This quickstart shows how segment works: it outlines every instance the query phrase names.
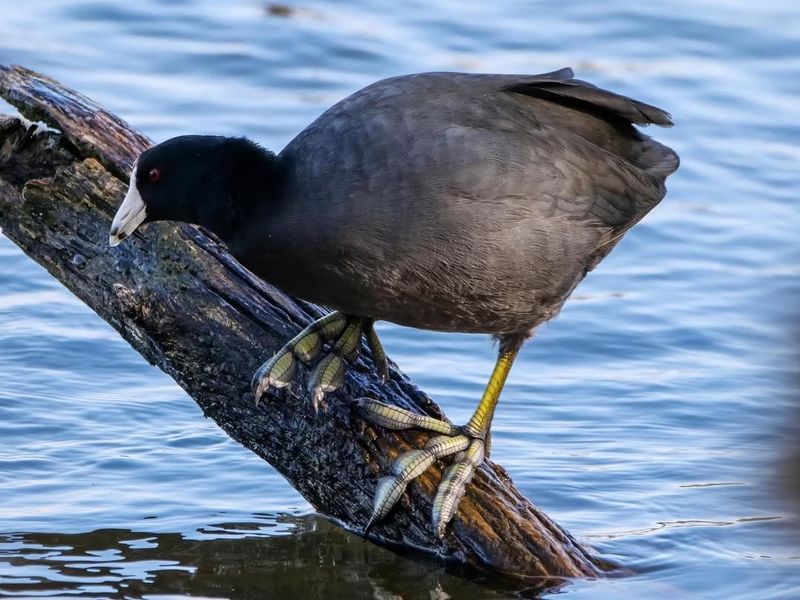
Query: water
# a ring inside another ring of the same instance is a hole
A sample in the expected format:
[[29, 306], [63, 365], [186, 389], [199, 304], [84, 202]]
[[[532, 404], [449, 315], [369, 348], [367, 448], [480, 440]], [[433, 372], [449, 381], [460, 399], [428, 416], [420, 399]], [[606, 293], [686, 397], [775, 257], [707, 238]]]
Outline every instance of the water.
[[[797, 362], [792, 338], [799, 289], [800, 9], [790, 0], [638, 3], [404, 2], [298, 0], [288, 17], [269, 13], [258, 0], [117, 3], [79, 0], [5, 1], [0, 12], [0, 63], [18, 63], [47, 73], [94, 98], [156, 140], [183, 133], [246, 134], [277, 150], [331, 103], [380, 77], [426, 69], [536, 73], [572, 64], [583, 78], [670, 109], [679, 127], [651, 132], [681, 153], [683, 167], [670, 181], [670, 195], [582, 285], [564, 311], [526, 347], [513, 371], [495, 421], [493, 457], [506, 467], [522, 491], [583, 541], [634, 571], [628, 578], [570, 583], [558, 591], [572, 598], [800, 598], [800, 545], [784, 468], [796, 435], [797, 395], [789, 389]], [[167, 377], [147, 365], [113, 331], [0, 235], [0, 595], [112, 597], [319, 597], [422, 598], [505, 597], [515, 590], [491, 581], [472, 580], [377, 549], [326, 524], [270, 467], [225, 437]], [[384, 324], [379, 328], [390, 355], [459, 422], [469, 417], [491, 368], [494, 351], [483, 337], [434, 334]]]

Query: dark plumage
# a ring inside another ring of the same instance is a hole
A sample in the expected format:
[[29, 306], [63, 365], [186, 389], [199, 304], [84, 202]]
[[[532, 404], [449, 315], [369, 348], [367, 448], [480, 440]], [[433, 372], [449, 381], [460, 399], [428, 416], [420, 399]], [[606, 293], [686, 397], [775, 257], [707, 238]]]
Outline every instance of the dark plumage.
[[257, 403], [267, 389], [289, 385], [298, 361], [311, 362], [330, 346], [308, 375], [313, 407], [343, 384], [347, 361], [355, 357], [365, 335], [380, 374], [387, 376], [387, 360], [371, 323], [378, 318], [418, 328], [493, 334], [501, 341], [498, 361], [474, 415], [463, 428], [365, 397], [356, 406], [365, 419], [389, 429], [421, 428], [437, 433], [423, 448], [400, 454], [377, 486], [369, 528], [388, 514], [411, 480], [440, 458], [455, 457], [443, 474], [432, 507], [433, 530], [442, 537], [474, 470], [483, 460], [495, 405], [520, 346], [535, 327], [556, 315], [577, 284], [610, 251], [624, 233], [658, 204], [665, 194], [665, 178], [679, 166], [676, 153], [639, 132], [633, 124], [672, 125], [667, 112], [574, 79], [571, 69], [535, 76], [434, 73], [405, 76], [377, 82], [341, 101], [304, 130], [277, 157], [244, 139], [197, 136], [174, 138], [141, 154], [133, 173], [129, 191], [111, 227], [112, 244], [131, 234], [142, 221], [168, 219], [199, 223], [218, 235], [240, 261], [257, 274], [292, 294], [337, 309], [300, 332], [256, 372], [252, 385]]
[[[679, 166], [677, 154], [637, 130], [631, 123], [671, 125], [669, 115], [662, 110], [574, 79], [570, 68], [537, 76], [431, 73], [389, 78], [362, 89], [325, 112], [276, 156], [244, 140], [197, 136], [177, 137], [142, 154], [137, 179], [149, 220], [170, 219], [199, 223], [219, 235], [243, 264], [265, 279], [298, 296], [349, 313], [427, 329], [522, 336], [556, 314], [575, 286], [610, 250], [623, 233], [655, 207], [665, 194], [665, 178]], [[162, 179], [150, 185], [144, 174], [160, 168]]]

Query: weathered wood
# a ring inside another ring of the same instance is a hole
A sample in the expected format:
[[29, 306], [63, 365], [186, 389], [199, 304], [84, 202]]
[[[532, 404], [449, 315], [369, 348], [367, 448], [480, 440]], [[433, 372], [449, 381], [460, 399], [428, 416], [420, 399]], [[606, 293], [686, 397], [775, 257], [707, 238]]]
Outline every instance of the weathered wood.
[[[255, 368], [316, 315], [319, 309], [294, 300], [242, 268], [223, 247], [197, 227], [150, 224], [117, 248], [108, 248], [108, 231], [113, 211], [124, 195], [127, 170], [150, 141], [85, 97], [27, 69], [0, 67], [0, 93], [27, 117], [41, 119], [61, 132], [31, 130], [17, 119], [0, 121], [0, 224], [2, 232], [107, 321], [150, 362], [170, 374], [227, 434], [272, 464], [318, 510], [352, 531], [360, 532], [368, 520], [376, 482], [399, 452], [424, 442], [424, 433], [383, 431], [362, 421], [351, 408], [352, 398], [368, 396], [438, 417], [441, 410], [392, 365], [390, 381], [380, 385], [366, 347], [342, 390], [327, 398], [327, 410], [315, 416], [301, 385], [271, 396], [256, 408], [248, 385]], [[601, 571], [595, 558], [516, 490], [504, 470], [490, 461], [478, 471], [443, 542], [437, 542], [429, 524], [432, 492], [441, 474], [441, 464], [413, 483], [401, 505], [370, 537], [376, 542], [431, 552], [446, 559], [518, 577], [558, 577], [597, 576]]]

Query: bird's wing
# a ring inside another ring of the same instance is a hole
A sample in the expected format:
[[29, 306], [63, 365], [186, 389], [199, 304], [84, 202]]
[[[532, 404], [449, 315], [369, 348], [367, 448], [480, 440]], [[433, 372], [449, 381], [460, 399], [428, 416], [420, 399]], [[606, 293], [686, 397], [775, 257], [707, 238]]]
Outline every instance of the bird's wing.
[[570, 67], [549, 73], [527, 77], [516, 77], [502, 88], [506, 91], [553, 101], [563, 105], [583, 108], [601, 116], [639, 125], [648, 125], [653, 124], [669, 127], [673, 125], [670, 114], [665, 111], [652, 105], [600, 88], [588, 82], [574, 78], [574, 73]]
[[445, 217], [459, 213], [461, 199], [467, 199], [471, 210], [486, 211], [486, 218], [502, 220], [503, 210], [495, 210], [504, 203], [510, 218], [519, 216], [521, 202], [543, 218], [566, 218], [618, 232], [627, 230], [663, 198], [665, 177], [677, 168], [678, 158], [673, 151], [642, 134], [632, 123], [670, 124], [669, 116], [662, 110], [574, 79], [570, 68], [536, 76], [430, 73], [392, 78], [372, 84], [331, 108], [287, 146], [282, 155], [297, 164], [297, 197], [322, 199], [327, 209], [356, 224], [359, 220], [393, 229], [395, 221], [423, 215], [431, 222], [438, 212]]
[[[498, 315], [510, 312], [495, 303], [527, 309], [532, 305], [557, 306], [628, 228], [658, 204], [665, 192], [664, 179], [678, 165], [675, 153], [640, 133], [625, 115], [627, 111], [652, 112], [653, 120], [666, 114], [587, 86], [576, 100], [566, 92], [583, 88], [564, 70], [536, 77], [442, 73], [419, 74], [381, 81], [353, 94], [324, 113], [280, 153], [290, 175], [278, 205], [271, 207], [268, 228], [259, 220], [257, 233], [266, 254], [285, 257], [274, 264], [292, 264], [297, 273], [314, 274], [307, 288], [296, 287], [294, 294], [327, 287], [330, 297], [307, 296], [338, 306], [350, 306], [355, 313], [428, 294], [434, 305], [469, 298], [469, 303], [455, 302], [448, 310], [455, 311], [480, 299]], [[546, 98], [528, 92], [558, 85], [564, 86]], [[384, 291], [376, 291], [374, 281], [380, 281]]]

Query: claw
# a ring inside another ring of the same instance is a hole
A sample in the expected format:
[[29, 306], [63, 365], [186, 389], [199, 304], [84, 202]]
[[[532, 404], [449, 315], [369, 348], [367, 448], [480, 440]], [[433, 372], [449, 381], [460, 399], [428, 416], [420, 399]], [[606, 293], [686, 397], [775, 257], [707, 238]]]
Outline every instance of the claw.
[[364, 532], [365, 538], [375, 524], [376, 524], [386, 516], [402, 495], [408, 483], [400, 480], [395, 476], [389, 475], [380, 479], [376, 487], [373, 505], [373, 512], [368, 523], [365, 528]]
[[296, 363], [292, 352], [283, 349], [261, 366], [254, 375], [251, 385], [254, 393], [256, 406], [258, 406], [261, 397], [270, 387], [282, 388], [288, 385], [291, 381], [296, 371]]
[[478, 439], [473, 439], [466, 450], [458, 454], [451, 465], [445, 470], [433, 504], [432, 515], [432, 524], [438, 538], [442, 538], [447, 525], [454, 515], [465, 492], [466, 486], [471, 479], [477, 466], [484, 460], [484, 443]]
[[363, 397], [356, 400], [356, 407], [364, 418], [377, 425], [391, 430], [423, 429], [451, 436], [457, 435], [460, 431], [455, 426], [445, 421], [422, 415], [370, 398]]
[[343, 382], [346, 369], [346, 364], [342, 357], [332, 352], [319, 361], [309, 376], [308, 385], [312, 392], [312, 406], [317, 413], [326, 393], [334, 391], [340, 388]]
[[331, 340], [336, 340], [328, 354], [321, 359], [313, 369], [309, 377], [308, 386], [311, 391], [312, 406], [317, 413], [325, 395], [342, 387], [347, 367], [347, 361], [354, 360], [359, 354], [361, 336], [364, 332], [375, 359], [376, 366], [384, 382], [388, 376], [388, 361], [370, 320], [346, 315], [335, 310], [311, 324], [294, 337], [256, 371], [251, 384], [257, 407], [262, 396], [271, 388], [283, 388], [290, 384], [296, 373], [298, 360], [308, 363], [318, 357], [326, 343]]
[[306, 362], [313, 360], [320, 352], [325, 341], [333, 338], [343, 331], [347, 323], [346, 317], [338, 312], [332, 312], [311, 324], [304, 329], [286, 344], [270, 359], [259, 368], [254, 375], [251, 385], [255, 398], [256, 406], [264, 393], [271, 388], [283, 388], [290, 384], [296, 372], [296, 358]]
[[258, 405], [261, 398], [265, 392], [271, 388], [283, 388], [290, 384], [296, 372], [296, 361], [290, 344], [286, 344], [282, 349], [266, 362], [255, 372], [251, 385], [254, 394], [256, 407]]
[[448, 524], [455, 514], [466, 487], [477, 467], [488, 453], [490, 442], [490, 427], [499, 396], [511, 367], [522, 343], [522, 339], [502, 344], [494, 369], [472, 418], [463, 428], [456, 428], [447, 422], [418, 414], [367, 398], [359, 398], [357, 406], [364, 417], [372, 422], [389, 429], [404, 429], [419, 428], [437, 431], [444, 434], [430, 440], [423, 450], [410, 451], [404, 454], [391, 466], [390, 475], [382, 479], [375, 497], [373, 514], [368, 524], [366, 532], [390, 511], [411, 479], [421, 473], [437, 458], [456, 454], [454, 461], [444, 472], [433, 503], [432, 524], [437, 536], [441, 539]]
[[373, 506], [373, 512], [370, 521], [370, 525], [380, 521], [387, 515], [397, 502], [405, 490], [409, 481], [405, 481], [393, 476], [387, 476], [380, 479], [376, 488]]
[[315, 367], [309, 377], [308, 385], [312, 392], [312, 402], [315, 412], [318, 412], [325, 394], [339, 389], [343, 385], [346, 366], [345, 359], [351, 360], [358, 356], [359, 344], [363, 327], [363, 319], [352, 319], [341, 332], [338, 339], [331, 350]]
[[439, 458], [463, 451], [469, 446], [470, 440], [465, 436], [459, 435], [454, 437], [448, 436], [437, 436], [428, 441], [424, 449], [410, 450], [404, 453], [393, 462], [389, 470], [390, 474], [379, 480], [373, 503], [373, 512], [365, 534], [377, 522], [384, 518], [391, 510], [402, 495], [409, 483], [424, 472]]

